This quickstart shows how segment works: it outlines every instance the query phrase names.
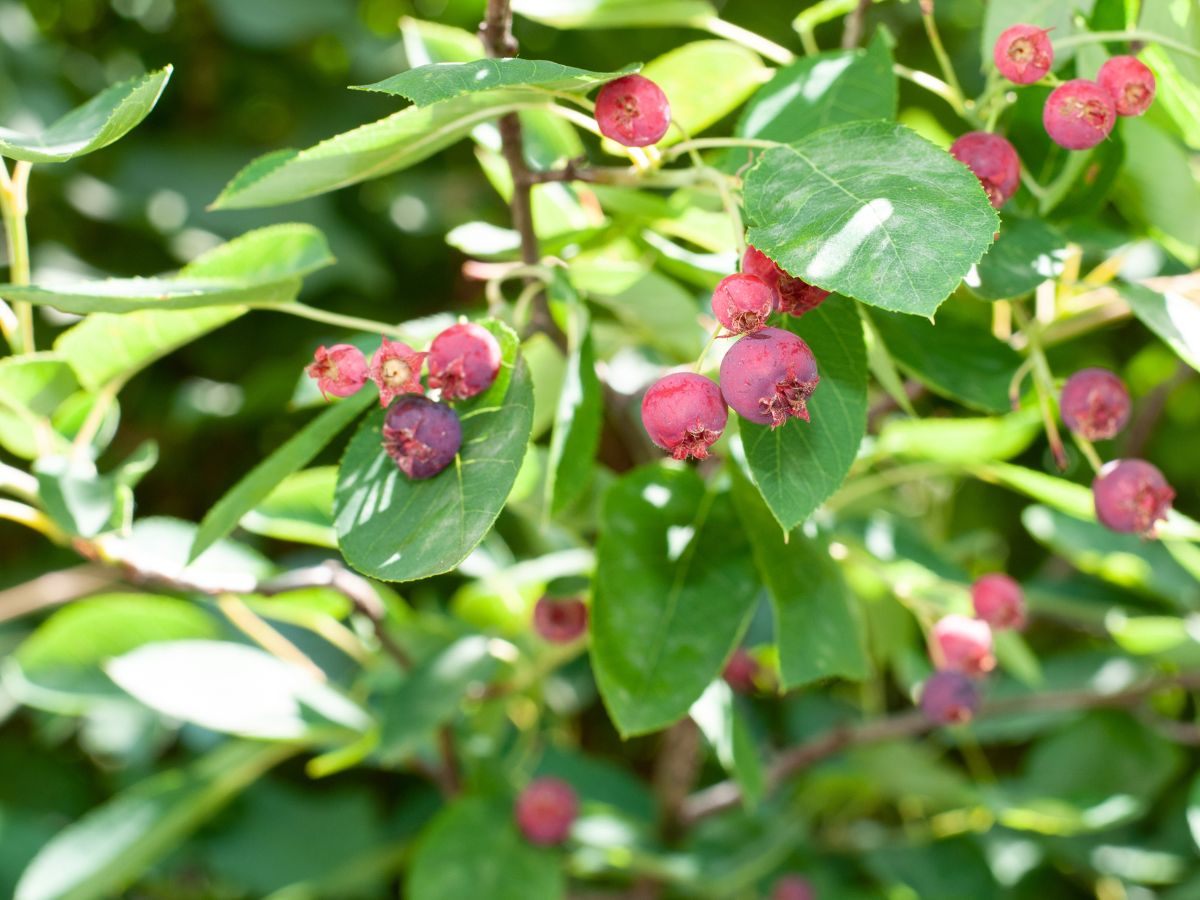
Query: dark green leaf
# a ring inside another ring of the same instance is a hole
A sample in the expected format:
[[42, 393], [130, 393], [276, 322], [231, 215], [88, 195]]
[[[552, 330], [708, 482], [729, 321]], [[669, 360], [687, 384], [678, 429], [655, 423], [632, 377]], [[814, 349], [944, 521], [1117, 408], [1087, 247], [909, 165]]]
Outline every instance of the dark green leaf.
[[516, 58], [498, 58], [459, 63], [435, 63], [414, 68], [379, 82], [354, 88], [402, 96], [420, 107], [466, 94], [505, 88], [512, 89], [529, 88], [549, 91], [586, 93], [600, 84], [637, 71], [641, 66], [631, 65], [615, 72], [602, 73], [564, 65], [551, 61]]
[[1194, 300], [1175, 292], [1161, 293], [1139, 285], [1123, 284], [1118, 287], [1118, 291], [1139, 320], [1162, 339], [1179, 357], [1195, 369], [1200, 370], [1200, 305]]
[[965, 280], [972, 293], [987, 301], [1020, 297], [1030, 293], [1043, 281], [1056, 277], [1061, 273], [1067, 240], [1057, 229], [1041, 220], [1005, 216], [997, 239], [987, 253]]

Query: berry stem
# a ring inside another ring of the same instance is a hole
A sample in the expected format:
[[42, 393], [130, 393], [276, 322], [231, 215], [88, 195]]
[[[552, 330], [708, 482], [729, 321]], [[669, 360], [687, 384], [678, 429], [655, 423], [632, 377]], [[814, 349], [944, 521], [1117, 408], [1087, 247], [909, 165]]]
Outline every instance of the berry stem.
[[752, 31], [714, 16], [704, 16], [694, 22], [695, 27], [716, 36], [726, 38], [763, 56], [780, 65], [787, 65], [795, 60], [795, 55], [789, 50]]
[[701, 372], [703, 365], [705, 359], [715, 342], [722, 332], [722, 326], [718, 324], [700, 354], [694, 366], [693, 371], [697, 373]]
[[[30, 283], [30, 264], [26, 218], [28, 206], [27, 191], [31, 162], [16, 161], [10, 177], [6, 166], [0, 161], [0, 209], [4, 224], [10, 263], [9, 282], [16, 285], [24, 285]], [[16, 331], [11, 331], [11, 321], [5, 316], [0, 316], [0, 323], [5, 324], [5, 336], [15, 353], [33, 352], [36, 348], [32, 304], [18, 301], [13, 303], [16, 321]]]
[[979, 127], [981, 124], [977, 117], [967, 110], [961, 94], [956, 95], [952, 86], [946, 82], [929, 73], [922, 70], [915, 70], [896, 62], [893, 66], [893, 72], [898, 76], [916, 85], [945, 100], [962, 119], [974, 127]]
[[403, 329], [398, 326], [360, 317], [344, 315], [298, 303], [291, 303], [275, 306], [269, 306], [263, 308], [293, 315], [310, 320], [358, 331], [366, 331], [404, 340], [405, 334]]
[[1103, 462], [1091, 441], [1077, 434], [1073, 434], [1074, 440], [1081, 453], [1087, 460], [1094, 472], [1098, 472], [1103, 465]]
[[962, 89], [953, 68], [952, 63], [946, 51], [937, 28], [932, 8], [922, 4], [922, 18], [929, 41], [952, 97], [952, 104], [961, 115], [966, 116], [966, 106]]
[[1200, 59], [1200, 50], [1187, 44], [1153, 32], [1136, 30], [1127, 31], [1105, 31], [1080, 33], [1064, 37], [1052, 42], [1056, 50], [1072, 46], [1119, 41], [1126, 42], [1151, 42], [1187, 55]]
[[1047, 438], [1056, 463], [1060, 470], [1066, 470], [1068, 462], [1057, 424], [1054, 399], [1056, 392], [1054, 381], [1041, 341], [1040, 324], [1031, 320], [1019, 303], [1014, 303], [1012, 307], [1014, 316], [1020, 326], [1027, 342], [1028, 357], [1032, 362], [1034, 381]]
[[[763, 139], [725, 137], [703, 138], [685, 140], [665, 150], [662, 155], [666, 161], [671, 161], [685, 154], [691, 154], [697, 150], [717, 148], [737, 148], [742, 147], [749, 148], [770, 149], [785, 145], [778, 141]], [[674, 123], [682, 132], [682, 127]]]

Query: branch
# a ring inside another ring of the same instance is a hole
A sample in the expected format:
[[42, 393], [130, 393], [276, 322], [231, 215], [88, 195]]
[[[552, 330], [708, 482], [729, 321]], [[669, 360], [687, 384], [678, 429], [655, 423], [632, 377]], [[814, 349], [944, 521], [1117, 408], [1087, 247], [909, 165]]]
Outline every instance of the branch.
[[873, 0], [858, 0], [856, 7], [846, 16], [841, 45], [843, 49], [853, 49], [858, 47], [861, 41], [863, 33], [865, 16]]

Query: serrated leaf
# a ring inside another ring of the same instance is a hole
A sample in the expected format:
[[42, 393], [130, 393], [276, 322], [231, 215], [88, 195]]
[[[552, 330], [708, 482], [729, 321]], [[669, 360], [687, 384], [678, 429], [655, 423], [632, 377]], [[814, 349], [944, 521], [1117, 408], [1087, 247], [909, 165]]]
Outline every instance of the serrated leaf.
[[1029, 219], [1005, 215], [1001, 226], [999, 237], [973, 270], [966, 276], [965, 281], [972, 293], [985, 300], [995, 300], [1015, 298], [1031, 293], [1045, 280], [1056, 277], [1061, 273], [1066, 252], [1067, 240], [1056, 228], [1039, 219]]
[[337, 466], [323, 466], [294, 473], [286, 477], [252, 510], [243, 515], [239, 522], [240, 527], [253, 533], [273, 538], [331, 548], [337, 548], [337, 541], [333, 526], [333, 499], [337, 477]]
[[965, 167], [906, 127], [882, 122], [860, 122], [826, 128], [796, 143], [764, 152], [745, 177], [744, 196], [750, 243], [778, 262], [785, 270], [814, 284], [887, 310], [929, 316], [956, 287], [989, 246], [999, 221], [977, 180]]
[[497, 58], [458, 63], [435, 63], [417, 67], [372, 84], [357, 86], [353, 89], [404, 96], [419, 107], [466, 94], [503, 88], [582, 93], [613, 79], [638, 71], [641, 65], [631, 65], [614, 72], [597, 72], [564, 65], [552, 61], [517, 58]]
[[1161, 293], [1139, 285], [1123, 284], [1116, 287], [1121, 296], [1129, 305], [1134, 315], [1148, 328], [1160, 337], [1179, 357], [1194, 369], [1200, 371], [1200, 303], [1175, 292]]
[[656, 0], [650, 3], [643, 0], [517, 0], [513, 4], [514, 11], [525, 17], [558, 29], [597, 29], [639, 27], [657, 27], [693, 25], [715, 15], [717, 10], [706, 0]]

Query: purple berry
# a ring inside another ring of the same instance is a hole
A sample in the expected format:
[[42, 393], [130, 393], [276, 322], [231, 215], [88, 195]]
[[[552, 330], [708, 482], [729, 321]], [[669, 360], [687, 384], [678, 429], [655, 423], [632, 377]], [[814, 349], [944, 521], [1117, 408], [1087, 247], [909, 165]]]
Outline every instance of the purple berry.
[[643, 147], [657, 143], [667, 132], [671, 119], [670, 106], [665, 94], [657, 84], [641, 75], [633, 74], [616, 79], [605, 84], [598, 93], [595, 106], [595, 118], [601, 134], [627, 147]]
[[817, 895], [810, 882], [806, 879], [797, 875], [786, 875], [781, 877], [775, 882], [769, 900], [816, 900]]
[[555, 599], [544, 595], [536, 603], [533, 615], [533, 622], [536, 633], [545, 640], [552, 643], [571, 643], [586, 633], [588, 624], [588, 608], [582, 601], [576, 598]]
[[387, 411], [383, 428], [384, 448], [410, 480], [429, 479], [447, 467], [455, 457], [462, 443], [462, 432], [458, 415], [448, 406], [420, 395], [402, 395]]
[[815, 308], [828, 297], [830, 292], [810, 284], [802, 279], [788, 274], [766, 255], [749, 244], [742, 258], [742, 273], [754, 275], [768, 284], [775, 293], [777, 309], [785, 313], [798, 317]]
[[958, 671], [949, 670], [936, 672], [927, 679], [923, 687], [920, 699], [921, 710], [929, 721], [938, 725], [961, 724], [970, 721], [979, 708], [981, 699], [978, 687], [969, 677]]
[[1043, 125], [1054, 142], [1069, 150], [1078, 150], [1091, 148], [1102, 142], [1111, 132], [1115, 123], [1116, 113], [1113, 101], [1108, 91], [1093, 82], [1081, 78], [1062, 83], [1047, 98], [1043, 111]]
[[543, 777], [533, 780], [519, 795], [515, 804], [515, 818], [519, 829], [528, 841], [536, 845], [547, 846], [559, 844], [565, 841], [578, 814], [579, 806], [576, 792], [566, 781], [552, 777]]
[[1089, 368], [1074, 373], [1065, 383], [1060, 396], [1060, 411], [1064, 422], [1071, 431], [1090, 441], [1110, 439], [1120, 432], [1128, 422], [1131, 411], [1131, 400], [1127, 389], [1119, 377], [1104, 368]]
[[739, 339], [724, 356], [720, 369], [721, 390], [728, 405], [749, 421], [779, 427], [793, 416], [809, 422], [807, 402], [819, 383], [816, 361], [807, 344], [795, 334], [780, 329], [767, 327]]
[[1054, 55], [1053, 47], [1047, 31], [1028, 24], [1017, 24], [1003, 31], [994, 45], [993, 59], [1002, 76], [1017, 84], [1029, 84], [1040, 80], [1052, 67]]
[[776, 303], [775, 292], [770, 285], [755, 275], [743, 273], [727, 276], [716, 286], [712, 298], [712, 309], [719, 322], [733, 334], [754, 332], [764, 326]]
[[1000, 573], [993, 573], [982, 576], [971, 585], [972, 601], [976, 616], [995, 630], [1011, 628], [1020, 629], [1024, 627], [1026, 615], [1023, 591], [1018, 583], [1007, 575]]
[[993, 207], [999, 208], [1016, 193], [1020, 182], [1020, 161], [1011, 143], [1001, 136], [986, 132], [970, 132], [959, 137], [951, 146], [949, 152], [956, 159], [971, 169], [981, 183]]
[[345, 344], [338, 344], [331, 347], [319, 346], [314, 355], [314, 362], [307, 367], [305, 371], [311, 378], [315, 379], [322, 394], [327, 400], [329, 396], [346, 397], [352, 395], [362, 388], [368, 377], [368, 368], [364, 354], [356, 346]]
[[674, 459], [683, 460], [688, 458], [705, 459], [708, 455], [708, 449], [721, 435], [726, 425], [728, 412], [720, 388], [711, 379], [692, 373], [675, 373], [666, 376], [651, 386], [644, 396], [641, 409], [643, 424], [654, 445], [671, 452]]
[[460, 323], [447, 328], [434, 338], [427, 356], [430, 388], [440, 388], [444, 400], [465, 399], [478, 394], [490, 387], [497, 377], [501, 362], [501, 350], [498, 342], [490, 331], [475, 323]]
[[991, 627], [985, 621], [951, 613], [941, 619], [933, 627], [933, 660], [938, 669], [952, 670], [971, 676], [981, 676], [995, 667]]
[[757, 689], [756, 680], [760, 672], [760, 665], [748, 651], [739, 647], [733, 654], [725, 666], [722, 674], [723, 678], [734, 691], [741, 694], [753, 694]]
[[1159, 469], [1150, 463], [1139, 459], [1112, 460], [1101, 468], [1092, 485], [1096, 515], [1100, 522], [1113, 531], [1124, 533], [1136, 533], [1150, 538], [1154, 535], [1155, 523], [1166, 518], [1176, 493], [1167, 482]]
[[420, 381], [420, 372], [427, 354], [416, 352], [405, 343], [391, 341], [384, 337], [379, 348], [373, 355], [368, 375], [377, 385], [379, 389], [381, 406], [387, 407], [395, 397], [404, 394], [421, 394], [425, 391]]
[[1138, 116], [1144, 113], [1152, 103], [1156, 90], [1156, 81], [1153, 72], [1134, 56], [1115, 56], [1107, 60], [1100, 69], [1096, 81], [1113, 99], [1117, 114], [1123, 116]]

